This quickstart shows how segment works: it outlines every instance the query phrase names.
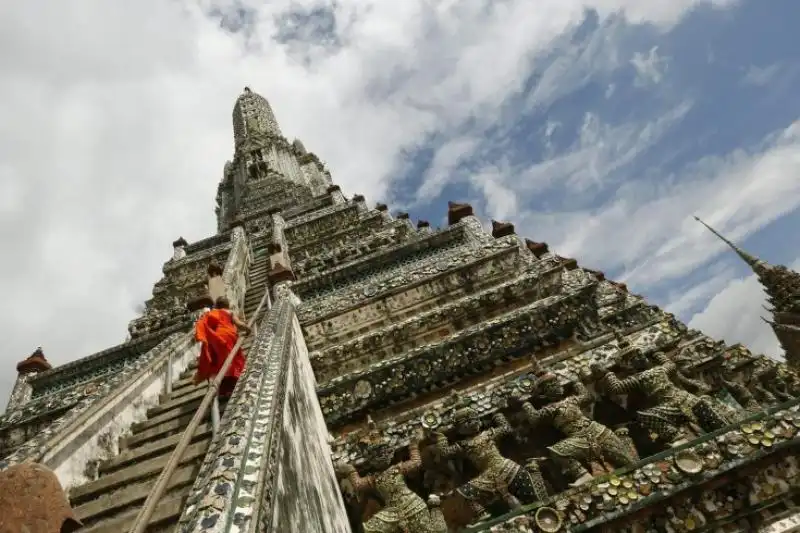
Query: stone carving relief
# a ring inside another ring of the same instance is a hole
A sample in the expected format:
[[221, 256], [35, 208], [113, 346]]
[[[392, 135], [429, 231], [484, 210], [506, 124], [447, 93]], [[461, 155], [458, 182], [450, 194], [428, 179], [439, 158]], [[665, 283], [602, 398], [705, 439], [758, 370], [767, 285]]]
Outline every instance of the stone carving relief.
[[539, 365], [538, 360], [532, 359], [532, 366], [536, 381], [519, 381], [520, 385], [530, 384], [530, 388], [520, 387], [518, 400], [523, 400], [527, 394], [534, 391], [546, 404], [538, 409], [528, 400], [523, 401], [522, 405], [527, 423], [534, 427], [548, 422], [566, 437], [548, 448], [552, 459], [576, 486], [591, 479], [593, 474], [585, 466], [594, 462], [602, 465], [607, 462], [615, 468], [621, 468], [632, 464], [638, 460], [638, 453], [624, 428], [619, 434], [586, 415], [583, 410], [594, 403], [594, 396], [581, 381], [573, 382], [574, 394], [566, 394], [563, 386], [556, 375], [547, 372]]
[[[287, 229], [291, 233], [297, 231], [299, 227], [314, 222], [318, 223], [311, 230], [317, 229], [324, 224], [330, 224], [331, 220], [324, 219], [334, 219], [343, 214], [345, 211], [350, 212], [358, 208], [352, 201], [344, 204], [335, 204], [294, 217], [288, 224]], [[345, 222], [344, 226], [348, 226]]]
[[373, 254], [385, 252], [402, 243], [406, 243], [415, 238], [420, 238], [412, 235], [405, 224], [392, 224], [390, 228], [375, 234], [366, 239], [351, 240], [346, 238], [341, 238], [338, 246], [325, 252], [312, 254], [310, 249], [306, 248], [303, 254], [292, 253], [290, 249], [290, 256], [292, 260], [293, 269], [298, 276], [311, 276], [318, 275], [329, 269], [339, 267], [348, 263], [359, 260]]
[[[561, 275], [557, 268], [542, 272], [541, 265], [530, 265], [523, 275], [487, 290], [459, 299], [458, 289], [463, 287], [463, 283], [454, 283], [455, 293], [450, 304], [434, 306], [430, 311], [419, 311], [416, 298], [407, 303], [417, 311], [406, 320], [387, 319], [387, 326], [377, 327], [376, 321], [382, 316], [364, 316], [362, 309], [360, 316], [364, 322], [371, 323], [370, 331], [349, 341], [337, 342], [325, 350], [312, 353], [311, 357], [320, 385], [337, 375], [345, 373], [383, 359], [396, 356], [401, 348], [413, 349], [419, 346], [440, 341], [444, 337], [483, 321], [492, 319], [509, 312], [527, 303], [562, 293]], [[396, 308], [386, 305], [383, 309], [384, 316], [395, 315]], [[325, 340], [332, 341], [327, 335]]]
[[445, 252], [438, 250], [405, 258], [403, 263], [391, 269], [376, 269], [371, 272], [367, 271], [358, 278], [338, 287], [320, 288], [311, 293], [304, 293], [300, 289], [297, 294], [303, 294], [303, 303], [298, 314], [303, 323], [311, 322], [317, 317], [322, 317], [332, 314], [336, 311], [341, 312], [351, 306], [361, 305], [390, 291], [413, 284], [442, 277], [447, 272], [470, 267], [479, 268], [482, 261], [493, 259], [498, 260], [500, 256], [505, 254], [507, 272], [519, 265], [519, 255], [516, 245], [495, 241], [485, 248], [475, 250], [466, 245], [454, 246]]
[[308, 251], [312, 254], [328, 252], [334, 252], [337, 247], [358, 242], [362, 240], [367, 239], [384, 228], [385, 222], [379, 213], [370, 212], [361, 217], [357, 225], [353, 227], [345, 228], [335, 228], [332, 232], [321, 235], [316, 239], [304, 241], [291, 241], [290, 253], [294, 254], [303, 255]]
[[497, 413], [493, 415], [494, 426], [482, 430], [478, 411], [466, 405], [455, 412], [454, 419], [460, 440], [450, 444], [446, 436], [438, 431], [434, 433], [437, 450], [442, 458], [449, 458], [461, 454], [475, 466], [479, 474], [460, 486], [455, 492], [465, 499], [472, 511], [475, 519], [479, 521], [489, 517], [485, 507], [497, 500], [502, 500], [510, 509], [515, 509], [524, 504], [532, 503], [546, 497], [546, 489], [535, 460], [524, 467], [503, 455], [498, 448], [498, 441], [504, 437], [513, 434], [513, 429], [503, 414]]
[[445, 379], [471, 372], [476, 372], [500, 359], [511, 358], [516, 350], [532, 350], [543, 343], [555, 343], [572, 335], [581, 318], [591, 313], [590, 285], [587, 290], [573, 294], [542, 299], [506, 315], [460, 332], [440, 343], [422, 347], [373, 365], [369, 370], [359, 371], [331, 380], [328, 385], [319, 390], [320, 402], [329, 424], [337, 424], [356, 416], [371, 406], [389, 399], [396, 400]]
[[674, 383], [671, 376], [676, 370], [676, 364], [662, 353], [656, 353], [651, 356], [638, 349], [623, 345], [618, 361], [635, 372], [632, 376], [620, 380], [614, 372], [605, 372], [599, 365], [593, 368], [595, 374], [602, 375], [601, 384], [613, 395], [622, 395], [638, 392], [642, 394], [652, 406], [637, 410], [636, 420], [651, 434], [652, 439], [670, 443], [675, 441], [694, 425], [706, 431], [712, 431], [728, 425], [731, 421], [713, 399], [707, 396], [697, 396], [680, 387]]
[[348, 230], [360, 223], [361, 215], [356, 205], [349, 203], [342, 205], [337, 205], [326, 208], [329, 212], [318, 216], [317, 212], [308, 215], [308, 220], [301, 222], [296, 221], [286, 228], [286, 238], [293, 243], [300, 243], [319, 240], [326, 235], [344, 230]]

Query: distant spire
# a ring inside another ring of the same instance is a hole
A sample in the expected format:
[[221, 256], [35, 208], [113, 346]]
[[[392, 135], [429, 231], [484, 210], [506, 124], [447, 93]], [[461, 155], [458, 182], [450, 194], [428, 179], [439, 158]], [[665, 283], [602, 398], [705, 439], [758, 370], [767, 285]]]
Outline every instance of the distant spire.
[[695, 219], [730, 247], [749, 265], [754, 268], [765, 265], [763, 261], [749, 254], [723, 236], [712, 227], [696, 216], [694, 216]]
[[767, 295], [768, 301], [774, 309], [762, 308], [773, 313], [774, 320], [760, 318], [772, 328], [785, 352], [787, 364], [793, 368], [800, 368], [800, 329], [797, 325], [798, 316], [798, 309], [794, 302], [800, 286], [800, 274], [782, 266], [776, 267], [747, 253], [727, 239], [696, 216], [694, 218], [720, 239], [733, 249], [752, 269], [757, 276]]

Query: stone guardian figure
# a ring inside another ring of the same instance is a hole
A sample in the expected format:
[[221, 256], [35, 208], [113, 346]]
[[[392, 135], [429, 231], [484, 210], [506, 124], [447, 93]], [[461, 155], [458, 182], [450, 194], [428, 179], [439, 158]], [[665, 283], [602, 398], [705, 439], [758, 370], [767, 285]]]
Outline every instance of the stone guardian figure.
[[574, 382], [575, 394], [565, 396], [564, 388], [555, 375], [541, 370], [535, 366], [538, 376], [534, 384], [534, 391], [548, 403], [543, 408], [537, 409], [528, 401], [522, 402], [522, 407], [528, 421], [534, 427], [542, 423], [548, 423], [567, 437], [547, 448], [553, 460], [572, 481], [573, 486], [580, 485], [593, 477], [584, 465], [592, 461], [597, 461], [603, 463], [607, 461], [617, 468], [632, 464], [638, 460], [632, 442], [625, 440], [604, 425], [597, 422], [585, 415], [582, 409], [592, 403], [594, 397], [581, 382]]
[[671, 376], [676, 370], [676, 365], [664, 354], [660, 352], [653, 355], [655, 361], [651, 362], [648, 356], [639, 349], [629, 348], [620, 355], [621, 363], [635, 370], [636, 374], [621, 380], [612, 372], [604, 372], [599, 366], [593, 365], [592, 370], [595, 375], [602, 375], [601, 383], [612, 394], [621, 395], [640, 391], [654, 406], [640, 410], [636, 414], [637, 420], [644, 428], [657, 436], [659, 440], [675, 444], [685, 426], [694, 424], [709, 432], [727, 425], [731, 422], [711, 397], [695, 395], [679, 387], [672, 381]]
[[347, 478], [357, 491], [376, 490], [384, 501], [384, 507], [363, 524], [364, 533], [447, 533], [448, 528], [439, 506], [439, 498], [433, 494], [427, 503], [406, 485], [405, 476], [419, 470], [422, 464], [418, 443], [422, 440], [422, 435], [417, 435], [409, 446], [409, 460], [393, 465], [391, 463], [395, 450], [389, 445], [384, 445], [379, 460], [383, 469], [380, 473], [361, 477], [352, 465], [345, 463], [334, 465], [339, 478]]
[[449, 444], [446, 436], [438, 431], [434, 433], [437, 450], [444, 459], [460, 454], [470, 461], [480, 472], [478, 476], [459, 487], [456, 492], [466, 500], [479, 521], [489, 517], [484, 507], [501, 498], [513, 509], [523, 504], [532, 503], [540, 499], [544, 484], [536, 479], [538, 472], [531, 472], [512, 460], [504, 457], [499, 450], [497, 443], [501, 438], [511, 433], [512, 429], [505, 416], [499, 413], [494, 415], [493, 420], [496, 426], [482, 431], [479, 414], [470, 407], [463, 407], [455, 412], [454, 417], [457, 433], [465, 439]]

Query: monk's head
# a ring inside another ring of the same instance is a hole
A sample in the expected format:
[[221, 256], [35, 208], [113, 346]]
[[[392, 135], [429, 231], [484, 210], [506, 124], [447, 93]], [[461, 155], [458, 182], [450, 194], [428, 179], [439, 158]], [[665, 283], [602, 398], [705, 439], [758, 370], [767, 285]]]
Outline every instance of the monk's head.
[[230, 309], [230, 303], [227, 297], [223, 296], [221, 296], [216, 299], [215, 304], [215, 308], [220, 309]]

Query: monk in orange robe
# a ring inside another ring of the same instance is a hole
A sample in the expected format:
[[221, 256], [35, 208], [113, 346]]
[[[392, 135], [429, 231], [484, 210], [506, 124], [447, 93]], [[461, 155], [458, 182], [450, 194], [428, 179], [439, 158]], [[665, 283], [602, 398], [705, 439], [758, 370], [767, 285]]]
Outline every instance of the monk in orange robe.
[[210, 308], [206, 308], [201, 316], [195, 324], [195, 340], [201, 344], [201, 350], [198, 356], [198, 365], [197, 370], [194, 376], [194, 383], [198, 384], [203, 381], [213, 378], [214, 374], [213, 372], [212, 357], [208, 340], [208, 316], [211, 310]]
[[[196, 383], [206, 379], [211, 379], [219, 373], [227, 357], [240, 337], [238, 333], [239, 328], [246, 333], [250, 333], [250, 328], [230, 310], [229, 300], [223, 296], [216, 300], [214, 309], [204, 314], [198, 322], [195, 329], [195, 336], [203, 345], [198, 362], [198, 368], [195, 378]], [[244, 369], [245, 361], [243, 350], [239, 348], [233, 356], [233, 360], [220, 384], [219, 397], [230, 397], [237, 382]]]

